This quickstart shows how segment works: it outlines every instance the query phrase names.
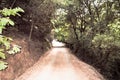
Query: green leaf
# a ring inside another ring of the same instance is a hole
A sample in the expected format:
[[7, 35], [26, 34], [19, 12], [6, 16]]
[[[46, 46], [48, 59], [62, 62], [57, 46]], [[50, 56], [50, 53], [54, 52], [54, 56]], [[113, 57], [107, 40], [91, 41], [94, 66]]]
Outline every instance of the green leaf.
[[8, 63], [1, 61], [0, 62], [0, 70], [3, 70], [7, 68], [7, 65]]
[[8, 54], [14, 54], [16, 53], [12, 50], [8, 51]]
[[0, 33], [1, 35], [4, 28], [5, 30], [5, 27], [0, 25]]
[[4, 16], [10, 16], [10, 10], [6, 8], [5, 8], [1, 11]]
[[10, 42], [9, 38], [4, 36], [0, 35], [0, 43], [5, 46], [5, 47], [7, 51], [10, 47]]
[[5, 54], [1, 51], [0, 52], [0, 58], [5, 59], [6, 59], [6, 58]]
[[0, 34], [2, 34], [2, 30], [4, 30], [0, 28]]
[[4, 44], [7, 50], [10, 49], [10, 42], [8, 41], [4, 41]]
[[21, 51], [21, 49], [20, 51], [21, 47], [17, 45], [14, 45], [13, 48], [14, 52], [17, 53]]
[[9, 24], [13, 26], [14, 26], [14, 22], [10, 19], [7, 17], [3, 18], [1, 18], [0, 21], [0, 26], [3, 30], [7, 24]]
[[18, 12], [24, 12], [24, 10], [19, 7], [15, 8], [12, 9], [11, 8], [9, 9], [5, 8], [0, 12], [5, 16], [9, 16], [14, 15], [12, 16], [18, 15], [19, 16]]
[[9, 20], [9, 24], [13, 26], [14, 26], [14, 22], [11, 20]]
[[10, 54], [15, 54], [21, 51], [21, 47], [17, 45], [14, 45], [12, 49], [7, 52]]
[[5, 27], [9, 21], [9, 19], [7, 18], [1, 18], [0, 21], [0, 26], [4, 26]]
[[24, 12], [24, 10], [22, 8], [18, 7], [17, 6], [14, 10], [17, 12]]

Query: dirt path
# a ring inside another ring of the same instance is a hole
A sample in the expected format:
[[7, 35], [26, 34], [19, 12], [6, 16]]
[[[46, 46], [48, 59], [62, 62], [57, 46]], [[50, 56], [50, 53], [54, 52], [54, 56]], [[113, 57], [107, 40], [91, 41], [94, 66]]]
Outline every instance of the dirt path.
[[70, 51], [66, 48], [53, 48], [47, 52], [43, 55], [41, 57], [37, 63], [29, 69], [22, 75], [18, 78], [14, 79], [17, 80], [104, 80], [102, 76], [92, 67], [83, 62], [78, 60], [75, 56], [72, 55]]

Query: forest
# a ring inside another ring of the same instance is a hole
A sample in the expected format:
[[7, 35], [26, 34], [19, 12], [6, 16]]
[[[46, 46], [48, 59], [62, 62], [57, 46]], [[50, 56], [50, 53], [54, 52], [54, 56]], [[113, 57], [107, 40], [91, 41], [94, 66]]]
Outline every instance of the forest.
[[83, 61], [92, 66], [96, 69], [104, 76], [106, 80], [120, 80], [120, 0], [0, 0], [0, 80], [12, 80], [19, 76], [21, 74], [28, 68], [31, 66], [38, 60], [42, 53], [46, 52], [51, 47], [51, 43], [52, 39], [56, 39], [61, 42], [65, 43], [68, 48], [73, 52], [76, 57]]

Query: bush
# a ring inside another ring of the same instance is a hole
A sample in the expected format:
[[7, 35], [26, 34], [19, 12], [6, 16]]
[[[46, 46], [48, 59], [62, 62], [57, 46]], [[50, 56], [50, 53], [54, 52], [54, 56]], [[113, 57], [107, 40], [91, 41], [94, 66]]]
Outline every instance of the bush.
[[9, 8], [11, 9], [5, 8], [2, 10], [0, 10], [0, 70], [2, 70], [6, 68], [7, 68], [7, 64], [9, 64], [3, 61], [2, 60], [2, 59], [6, 59], [6, 57], [5, 53], [12, 54], [14, 54], [20, 51], [20, 46], [16, 45], [12, 45], [11, 47], [10, 41], [11, 43], [12, 39], [13, 38], [7, 37], [2, 34], [4, 29], [7, 27], [5, 26], [10, 26], [8, 25], [14, 26], [15, 23], [13, 23], [15, 22], [10, 19], [10, 16], [16, 16], [16, 15], [20, 16], [19, 12], [24, 12], [24, 10], [18, 7], [13, 9]]

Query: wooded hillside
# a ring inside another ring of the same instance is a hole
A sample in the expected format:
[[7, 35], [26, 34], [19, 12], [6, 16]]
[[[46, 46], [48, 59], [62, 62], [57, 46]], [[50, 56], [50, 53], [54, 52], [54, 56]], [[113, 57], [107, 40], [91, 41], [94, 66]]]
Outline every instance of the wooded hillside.
[[[93, 66], [108, 80], [120, 80], [120, 0], [0, 0], [0, 62], [0, 69], [2, 70], [8, 66], [6, 66], [6, 61], [3, 60], [8, 58], [7, 52], [15, 46], [11, 45], [11, 41], [14, 37], [16, 32], [18, 39], [19, 37], [18, 35], [22, 36], [23, 35], [26, 39], [29, 45], [31, 40], [33, 42], [37, 40], [39, 42], [44, 44], [40, 45], [41, 49], [41, 53], [43, 48], [45, 48], [43, 52], [48, 49], [50, 45], [49, 44], [53, 35], [52, 36], [51, 31], [54, 32], [54, 38], [58, 40], [67, 44], [67, 47], [71, 49], [79, 59]], [[16, 55], [17, 55], [16, 52], [20, 52], [20, 48], [22, 51], [22, 47], [17, 46], [12, 52], [9, 53]], [[6, 10], [9, 9], [13, 9], [13, 11], [11, 10]], [[12, 56], [13, 55], [9, 55], [11, 58]], [[14, 38], [13, 41], [12, 41], [14, 44]]]

